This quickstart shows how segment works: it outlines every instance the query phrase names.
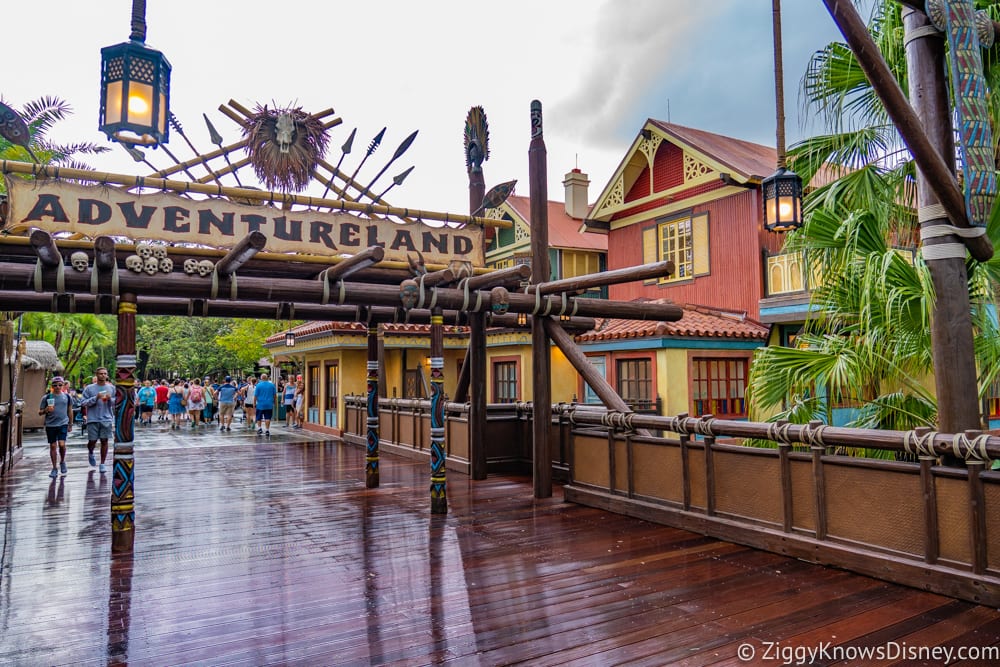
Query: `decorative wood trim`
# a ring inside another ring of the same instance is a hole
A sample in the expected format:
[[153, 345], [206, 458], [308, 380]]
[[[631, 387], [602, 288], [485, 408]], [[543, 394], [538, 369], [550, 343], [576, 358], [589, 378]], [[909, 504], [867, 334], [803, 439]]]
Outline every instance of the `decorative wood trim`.
[[703, 204], [745, 192], [745, 188], [735, 188], [729, 186], [688, 198], [681, 199], [674, 202], [668, 202], [657, 208], [644, 211], [622, 218], [610, 221], [610, 232], [634, 224], [646, 222], [656, 218], [674, 215], [684, 210]]

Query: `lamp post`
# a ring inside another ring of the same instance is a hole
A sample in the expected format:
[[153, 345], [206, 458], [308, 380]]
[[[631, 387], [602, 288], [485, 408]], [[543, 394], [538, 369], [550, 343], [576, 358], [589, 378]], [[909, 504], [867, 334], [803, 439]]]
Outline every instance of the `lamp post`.
[[171, 66], [162, 53], [145, 45], [145, 0], [133, 0], [130, 41], [106, 47], [101, 50], [101, 102], [98, 128], [111, 139], [129, 145], [157, 146], [169, 140], [169, 91]]
[[799, 228], [802, 224], [801, 202], [802, 198], [802, 182], [799, 176], [786, 168], [784, 121], [783, 76], [781, 38], [780, 0], [772, 0], [776, 118], [777, 164], [776, 172], [762, 181], [764, 226], [770, 232], [785, 232]]

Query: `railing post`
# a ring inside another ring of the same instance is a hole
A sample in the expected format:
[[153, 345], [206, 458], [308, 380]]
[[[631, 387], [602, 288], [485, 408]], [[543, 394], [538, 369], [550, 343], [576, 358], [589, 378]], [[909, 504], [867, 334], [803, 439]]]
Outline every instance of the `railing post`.
[[367, 396], [366, 411], [367, 415], [366, 426], [366, 488], [377, 488], [380, 482], [379, 459], [379, 407], [378, 384], [379, 367], [378, 350], [378, 324], [372, 320], [368, 325], [367, 348]]

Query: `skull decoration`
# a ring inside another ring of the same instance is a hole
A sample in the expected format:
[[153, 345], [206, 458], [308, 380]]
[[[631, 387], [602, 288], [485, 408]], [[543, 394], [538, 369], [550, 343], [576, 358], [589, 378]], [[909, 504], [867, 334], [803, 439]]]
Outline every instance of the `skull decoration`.
[[173, 270], [173, 261], [168, 256], [163, 258], [159, 259], [159, 270], [163, 273], [171, 273]]
[[400, 296], [403, 308], [406, 310], [412, 309], [417, 303], [419, 292], [419, 285], [414, 279], [405, 279], [400, 284]]
[[205, 277], [209, 276], [214, 270], [214, 263], [208, 260], [203, 260], [198, 262], [198, 266], [197, 270], [200, 276]]
[[153, 256], [153, 248], [151, 244], [145, 242], [141, 242], [136, 245], [135, 250], [136, 254], [144, 260], [148, 258]]
[[194, 259], [190, 258], [184, 261], [183, 265], [183, 269], [186, 274], [192, 275], [198, 272], [198, 261]]
[[509, 306], [509, 294], [508, 290], [501, 286], [493, 288], [490, 292], [492, 312], [497, 315], [502, 315], [507, 313]]
[[280, 153], [285, 154], [290, 153], [290, 147], [293, 141], [293, 134], [295, 131], [295, 125], [293, 117], [290, 113], [280, 113], [275, 121], [275, 138], [278, 144]]
[[70, 261], [73, 268], [79, 272], [83, 272], [87, 270], [89, 266], [89, 259], [87, 254], [82, 251], [75, 251], [70, 256]]
[[157, 259], [161, 260], [167, 257], [167, 246], [161, 243], [152, 245], [152, 255]]
[[143, 267], [146, 273], [151, 276], [156, 274], [159, 270], [159, 260], [151, 256], [146, 259]]
[[126, 266], [128, 269], [137, 273], [141, 273], [143, 270], [143, 259], [138, 255], [129, 255], [125, 261]]

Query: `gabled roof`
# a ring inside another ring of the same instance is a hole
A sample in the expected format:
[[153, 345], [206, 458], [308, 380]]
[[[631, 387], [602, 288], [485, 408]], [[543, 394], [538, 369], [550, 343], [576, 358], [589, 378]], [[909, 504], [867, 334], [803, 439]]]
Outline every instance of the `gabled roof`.
[[[548, 243], [550, 247], [561, 249], [607, 251], [607, 239], [606, 235], [591, 232], [580, 232], [580, 220], [569, 216], [566, 211], [564, 203], [549, 200], [547, 204], [548, 228]], [[531, 218], [529, 197], [510, 195], [501, 209], [505, 207], [514, 215], [530, 226]]]
[[[672, 322], [666, 322], [651, 320], [632, 320], [599, 318], [595, 329], [575, 337], [577, 342], [592, 342], [631, 338], [662, 337], [701, 338], [719, 338], [766, 341], [769, 331], [767, 326], [749, 318], [743, 313], [732, 313], [690, 304], [682, 304], [683, 314], [682, 319]], [[636, 301], [654, 303], [674, 303], [668, 299], [640, 299]]]
[[672, 142], [684, 148], [689, 149], [731, 169], [730, 175], [742, 181], [764, 178], [775, 172], [777, 161], [777, 152], [775, 148], [705, 131], [653, 119], [648, 119], [646, 123], [659, 129]]

